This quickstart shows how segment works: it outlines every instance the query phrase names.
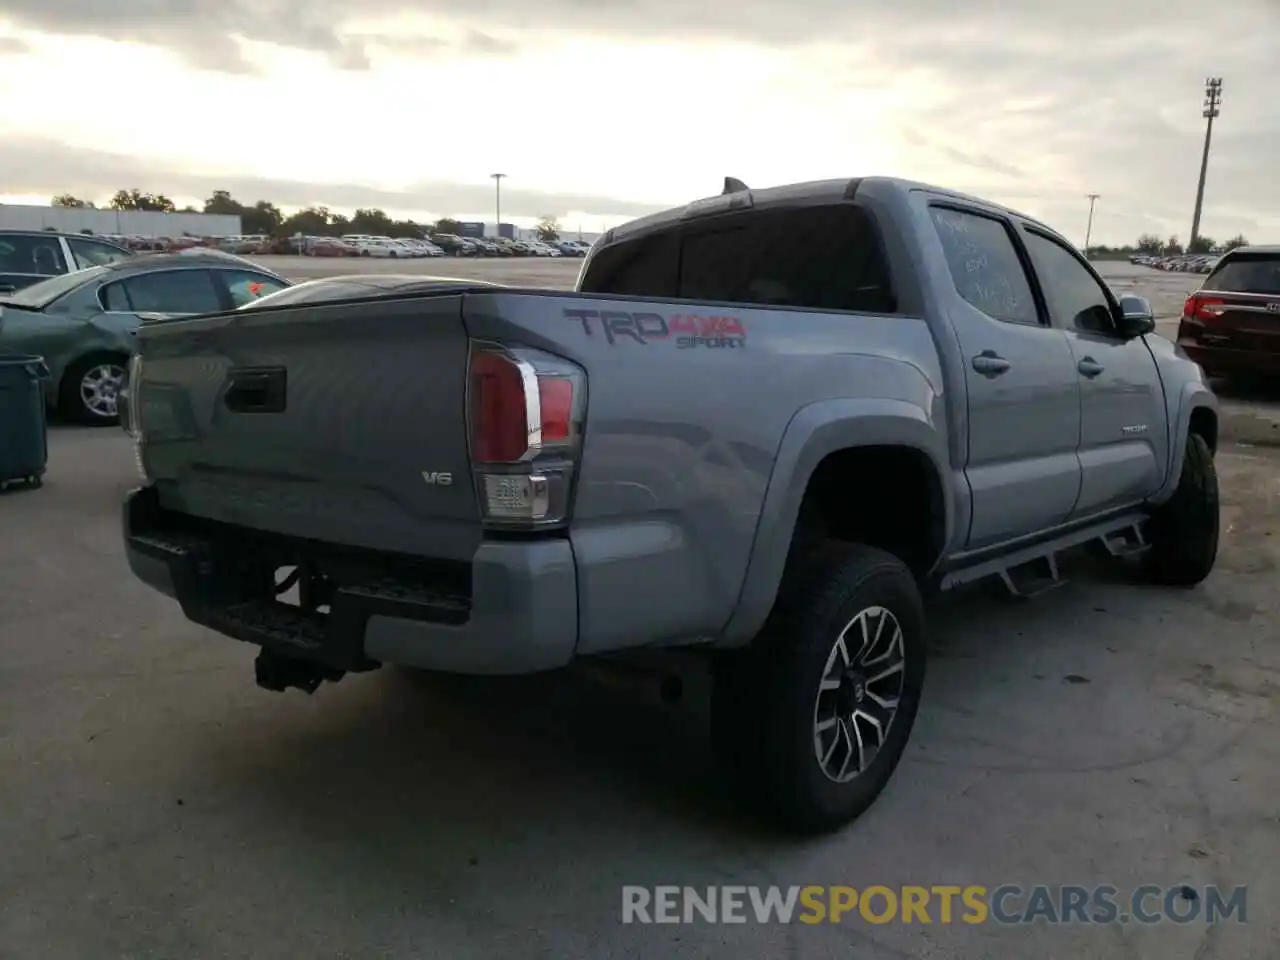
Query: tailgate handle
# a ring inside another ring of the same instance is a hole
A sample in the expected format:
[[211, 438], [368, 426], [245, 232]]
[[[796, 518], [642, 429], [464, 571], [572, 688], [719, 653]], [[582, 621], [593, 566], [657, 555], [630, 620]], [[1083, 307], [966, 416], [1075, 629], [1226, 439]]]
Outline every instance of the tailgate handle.
[[232, 370], [228, 375], [224, 398], [225, 406], [234, 412], [257, 413], [281, 413], [286, 409], [286, 373], [284, 367]]

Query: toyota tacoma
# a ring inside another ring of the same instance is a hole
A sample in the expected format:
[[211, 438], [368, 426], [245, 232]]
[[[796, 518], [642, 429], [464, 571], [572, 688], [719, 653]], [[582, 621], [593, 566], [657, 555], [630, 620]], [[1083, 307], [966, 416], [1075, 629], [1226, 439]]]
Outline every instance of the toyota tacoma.
[[256, 680], [267, 689], [306, 689], [387, 663], [461, 674], [533, 673], [646, 647], [704, 652], [712, 673], [712, 738], [731, 772], [786, 825], [831, 830], [855, 818], [879, 795], [900, 760], [922, 698], [926, 653], [926, 597], [989, 576], [1024, 597], [1060, 583], [1059, 555], [1087, 545], [1138, 565], [1153, 582], [1190, 588], [1211, 573], [1218, 547], [1217, 403], [1198, 366], [1155, 330], [1149, 303], [1114, 293], [1069, 241], [1031, 217], [967, 195], [888, 177], [838, 180], [754, 190], [729, 177], [722, 193], [611, 229], [590, 249], [573, 292], [435, 283], [146, 324], [134, 360], [129, 424], [144, 481], [123, 507], [128, 564], [140, 579], [177, 600], [189, 620], [257, 647]]

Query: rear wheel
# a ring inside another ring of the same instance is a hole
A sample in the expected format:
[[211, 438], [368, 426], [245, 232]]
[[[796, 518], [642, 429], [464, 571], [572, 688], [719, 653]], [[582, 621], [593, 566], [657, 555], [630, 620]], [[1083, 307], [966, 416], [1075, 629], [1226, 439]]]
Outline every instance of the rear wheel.
[[712, 709], [713, 736], [718, 751], [731, 770], [785, 827], [808, 832], [830, 831], [852, 821], [871, 805], [890, 780], [908, 741], [920, 700], [925, 672], [925, 621], [921, 596], [913, 575], [899, 559], [881, 550], [853, 544], [826, 544], [787, 573], [774, 610], [761, 633], [747, 650], [729, 655], [716, 664]]
[[125, 384], [127, 358], [119, 355], [100, 354], [84, 358], [67, 368], [61, 383], [58, 410], [63, 416], [83, 424], [107, 426], [119, 423], [118, 398]]
[[1172, 586], [1193, 586], [1204, 580], [1213, 569], [1218, 548], [1220, 528], [1219, 490], [1213, 455], [1205, 438], [1192, 432], [1188, 437], [1179, 483], [1170, 499], [1158, 507], [1148, 524], [1147, 537], [1150, 547], [1144, 556], [1145, 571], [1154, 582]]

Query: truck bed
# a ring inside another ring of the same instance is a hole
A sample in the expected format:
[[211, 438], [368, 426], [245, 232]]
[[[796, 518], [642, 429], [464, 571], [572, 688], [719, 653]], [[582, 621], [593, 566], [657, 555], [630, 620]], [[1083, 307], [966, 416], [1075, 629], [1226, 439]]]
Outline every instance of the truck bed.
[[[471, 561], [485, 536], [470, 466], [466, 426], [467, 360], [471, 342], [519, 343], [569, 360], [586, 371], [587, 415], [568, 529], [548, 535], [569, 537], [577, 569], [580, 652], [607, 651], [634, 643], [638, 622], [655, 643], [715, 636], [728, 622], [741, 592], [770, 478], [787, 426], [805, 406], [860, 395], [918, 410], [933, 410], [943, 388], [929, 329], [921, 319], [902, 315], [834, 314], [757, 306], [733, 307], [543, 291], [479, 290], [258, 310], [148, 325], [142, 334], [143, 373], [138, 388], [145, 465], [164, 509], [260, 531], [441, 560]], [[919, 378], [903, 381], [903, 361]]]

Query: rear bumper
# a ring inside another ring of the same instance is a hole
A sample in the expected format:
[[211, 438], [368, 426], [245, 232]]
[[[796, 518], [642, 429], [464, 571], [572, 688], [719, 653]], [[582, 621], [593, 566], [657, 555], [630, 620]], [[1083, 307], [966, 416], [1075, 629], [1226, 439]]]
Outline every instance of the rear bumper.
[[1249, 374], [1280, 376], [1280, 354], [1262, 351], [1206, 345], [1184, 337], [1176, 342], [1188, 357], [1200, 365], [1207, 373], [1216, 375]]
[[128, 567], [143, 582], [180, 603], [187, 618], [222, 634], [286, 655], [344, 671], [368, 670], [384, 663], [462, 674], [520, 674], [559, 668], [573, 660], [578, 635], [577, 584], [571, 545], [565, 540], [483, 543], [473, 559], [468, 596], [416, 580], [390, 580], [384, 575], [363, 578], [350, 573], [336, 588], [327, 614], [305, 614], [296, 607], [246, 594], [229, 572], [259, 548], [246, 542], [237, 550], [234, 535], [218, 537], [169, 528], [156, 520], [160, 512], [153, 489], [144, 488], [129, 493], [123, 508], [123, 523]]

